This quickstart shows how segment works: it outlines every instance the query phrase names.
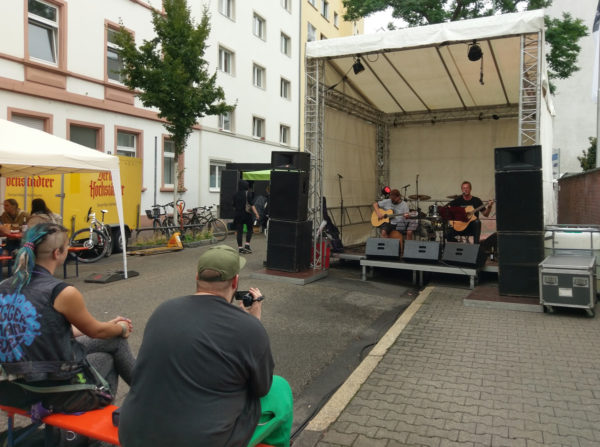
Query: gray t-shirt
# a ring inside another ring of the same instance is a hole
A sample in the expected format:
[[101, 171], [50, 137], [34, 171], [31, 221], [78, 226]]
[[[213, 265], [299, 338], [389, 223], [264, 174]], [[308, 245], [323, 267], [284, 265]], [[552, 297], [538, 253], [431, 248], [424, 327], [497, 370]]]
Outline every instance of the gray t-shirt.
[[397, 215], [390, 219], [390, 224], [397, 225], [405, 220], [403, 216], [410, 211], [408, 205], [404, 200], [397, 204], [394, 204], [391, 199], [387, 198], [377, 202], [379, 207], [384, 210], [393, 210], [393, 214]]
[[146, 326], [142, 343], [133, 373], [131, 388], [121, 408], [119, 435], [122, 447], [178, 446], [247, 446], [260, 417], [260, 398], [268, 393], [271, 385], [274, 365], [267, 333], [258, 319], [220, 297], [209, 295], [191, 295], [173, 299], [160, 305], [151, 316]]

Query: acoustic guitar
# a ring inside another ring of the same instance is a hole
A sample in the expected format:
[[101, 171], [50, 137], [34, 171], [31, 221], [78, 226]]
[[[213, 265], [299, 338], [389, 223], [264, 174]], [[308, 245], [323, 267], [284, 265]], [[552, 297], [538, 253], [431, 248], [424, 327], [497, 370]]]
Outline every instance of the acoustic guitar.
[[[375, 211], [372, 212], [371, 221], [372, 226], [378, 227], [385, 223], [389, 223], [391, 218], [398, 216], [402, 216], [406, 213], [400, 213], [394, 214], [392, 210], [385, 210], [379, 209], [384, 214], [380, 219], [377, 215], [377, 212]], [[412, 216], [417, 217], [416, 211], [407, 213]]]
[[[479, 206], [481, 207], [474, 208], [470, 205], [465, 207], [466, 221], [450, 220], [449, 219], [448, 223], [455, 231], [460, 232], [464, 231], [471, 222], [477, 220], [475, 213], [487, 207], [488, 203]], [[494, 203], [494, 199], [490, 202]]]

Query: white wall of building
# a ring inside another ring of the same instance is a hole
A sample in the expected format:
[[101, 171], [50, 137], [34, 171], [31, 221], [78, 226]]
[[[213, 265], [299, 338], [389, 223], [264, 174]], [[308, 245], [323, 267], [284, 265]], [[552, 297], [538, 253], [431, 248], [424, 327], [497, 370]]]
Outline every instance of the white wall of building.
[[581, 167], [577, 157], [582, 155], [582, 151], [588, 149], [589, 145], [588, 137], [596, 137], [596, 105], [592, 100], [592, 77], [595, 47], [591, 32], [596, 9], [598, 4], [597, 0], [553, 0], [552, 6], [546, 10], [547, 14], [553, 17], [562, 17], [563, 12], [569, 12], [573, 17], [582, 19], [589, 28], [590, 35], [580, 40], [581, 50], [577, 64], [581, 68], [568, 79], [552, 81], [558, 87], [553, 99], [555, 108], [553, 146], [555, 151], [560, 149], [560, 173], [581, 171]]
[[[235, 1], [235, 19], [231, 20], [218, 13], [218, 0], [201, 2], [189, 1], [189, 6], [198, 23], [204, 4], [210, 9], [212, 27], [205, 56], [211, 73], [218, 72], [218, 47], [221, 43], [234, 51], [236, 56], [234, 76], [218, 73], [218, 84], [224, 88], [227, 102], [236, 104], [233, 132], [218, 131], [218, 117], [205, 117], [199, 121], [200, 128], [191, 134], [185, 154], [185, 192], [182, 196], [189, 206], [218, 204], [218, 191], [209, 189], [209, 164], [211, 160], [244, 163], [269, 163], [272, 150], [297, 150], [299, 127], [299, 4], [294, 3], [294, 9], [288, 13], [278, 2], [259, 2]], [[25, 61], [25, 40], [27, 21], [23, 0], [4, 0], [5, 10], [0, 18], [3, 35], [12, 37], [0, 40], [0, 118], [7, 118], [11, 109], [51, 115], [53, 135], [67, 137], [67, 119], [103, 126], [103, 151], [114, 154], [116, 125], [141, 131], [143, 152], [143, 190], [141, 194], [141, 209], [149, 208], [154, 202], [164, 203], [172, 200], [172, 192], [160, 192], [162, 136], [167, 133], [159, 120], [136, 99], [135, 108], [106, 98], [106, 88], [114, 84], [105, 81], [105, 22], [120, 23], [135, 33], [136, 44], [154, 36], [149, 9], [132, 0], [105, 0], [98, 2], [62, 0], [67, 16], [66, 67], [57, 69]], [[36, 69], [65, 78], [65, 89], [34, 83], [25, 74], [32, 66]], [[252, 85], [252, 63], [257, 63], [266, 68], [266, 86], [263, 90]], [[266, 20], [266, 39], [262, 40], [252, 34], [252, 21], [254, 11]], [[266, 132], [264, 141], [252, 138], [252, 116], [265, 118]], [[292, 38], [291, 56], [283, 55], [280, 50], [280, 35], [282, 31]], [[280, 80], [282, 76], [291, 82], [292, 97], [288, 100], [280, 97]], [[279, 145], [279, 124], [290, 126], [290, 145]], [[155, 174], [155, 138], [158, 139], [158, 186], [154, 184]]]

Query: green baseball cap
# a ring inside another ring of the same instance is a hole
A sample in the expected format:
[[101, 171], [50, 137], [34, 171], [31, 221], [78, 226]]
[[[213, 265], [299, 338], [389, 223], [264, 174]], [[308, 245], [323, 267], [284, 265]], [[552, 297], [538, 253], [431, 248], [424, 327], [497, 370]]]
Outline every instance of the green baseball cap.
[[219, 275], [203, 280], [208, 281], [226, 281], [234, 278], [246, 264], [246, 260], [239, 255], [238, 251], [233, 248], [226, 245], [219, 245], [209, 249], [200, 256], [197, 269], [199, 276], [206, 270], [212, 270], [219, 273]]

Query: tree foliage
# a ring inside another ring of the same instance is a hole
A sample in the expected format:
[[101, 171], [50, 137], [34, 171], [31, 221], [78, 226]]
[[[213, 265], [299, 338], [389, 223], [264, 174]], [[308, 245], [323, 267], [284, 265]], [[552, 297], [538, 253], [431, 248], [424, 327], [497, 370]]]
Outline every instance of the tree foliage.
[[583, 155], [577, 158], [580, 163], [582, 169], [585, 171], [596, 168], [596, 160], [597, 138], [595, 137], [588, 137], [591, 146], [587, 150], [583, 150]]
[[186, 0], [163, 0], [164, 13], [152, 10], [152, 20], [156, 37], [150, 40], [144, 40], [140, 47], [136, 47], [133, 37], [122, 25], [115, 42], [121, 47], [120, 53], [123, 61], [123, 83], [131, 89], [135, 89], [144, 106], [158, 108], [158, 116], [166, 120], [165, 127], [170, 134], [175, 147], [175, 159], [184, 152], [187, 139], [198, 118], [209, 115], [217, 115], [233, 110], [233, 106], [225, 104], [223, 89], [216, 84], [216, 73], [209, 75], [208, 64], [204, 57], [207, 39], [210, 32], [210, 17], [205, 6], [199, 25], [193, 22]]
[[[548, 7], [552, 4], [552, 0], [491, 0], [487, 1], [477, 0], [342, 0], [346, 9], [345, 20], [355, 20], [366, 17], [375, 12], [383, 11], [391, 7], [394, 19], [402, 19], [410, 26], [417, 26], [489, 16], [497, 14], [512, 13], [524, 9], [530, 10]], [[574, 19], [569, 13], [564, 13], [561, 19], [545, 18], [546, 29], [545, 38], [550, 47], [550, 52], [546, 55], [549, 66], [549, 79], [565, 79], [580, 68], [575, 64], [581, 48], [578, 44], [579, 39], [589, 34], [587, 28], [581, 19]], [[390, 23], [387, 28], [393, 29]], [[551, 91], [555, 91], [552, 84]]]

